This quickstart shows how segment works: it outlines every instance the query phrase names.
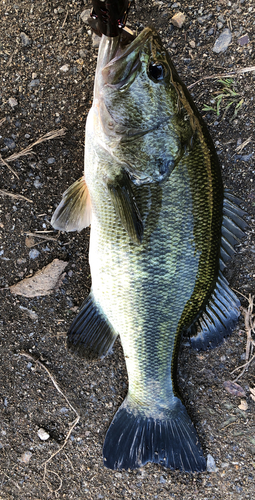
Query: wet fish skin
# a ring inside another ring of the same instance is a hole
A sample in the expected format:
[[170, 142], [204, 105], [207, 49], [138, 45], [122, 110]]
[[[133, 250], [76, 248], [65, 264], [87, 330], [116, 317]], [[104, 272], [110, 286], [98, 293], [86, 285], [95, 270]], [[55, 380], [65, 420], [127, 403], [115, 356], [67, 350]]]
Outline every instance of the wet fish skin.
[[[92, 278], [91, 293], [71, 327], [68, 336], [70, 346], [90, 358], [106, 354], [113, 344], [117, 335], [121, 338], [129, 379], [128, 395], [116, 414], [107, 434], [103, 450], [105, 466], [112, 468], [134, 468], [151, 461], [190, 472], [205, 470], [206, 465], [196, 431], [180, 398], [176, 380], [178, 346], [183, 332], [190, 331], [195, 347], [203, 348], [220, 342], [232, 329], [239, 315], [239, 302], [221, 274], [220, 267], [232, 252], [228, 243], [234, 244], [242, 234], [245, 226], [241, 211], [235, 204], [237, 200], [224, 194], [219, 163], [210, 135], [186, 88], [179, 78], [174, 67], [155, 30], [147, 28], [129, 45], [122, 48], [118, 38], [101, 37], [95, 81], [93, 105], [87, 118], [85, 152], [85, 181], [90, 197], [92, 214], [89, 259]], [[74, 229], [78, 218], [74, 208], [73, 225], [69, 210], [63, 221], [63, 208], [70, 198], [72, 187], [61, 203], [61, 212], [56, 211], [54, 227], [65, 225]]]

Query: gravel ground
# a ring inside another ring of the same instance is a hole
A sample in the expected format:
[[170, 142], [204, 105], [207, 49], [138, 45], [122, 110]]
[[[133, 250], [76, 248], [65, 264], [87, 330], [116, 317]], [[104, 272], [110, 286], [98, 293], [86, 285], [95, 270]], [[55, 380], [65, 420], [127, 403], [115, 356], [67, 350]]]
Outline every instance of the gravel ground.
[[[9, 500], [65, 498], [74, 499], [150, 499], [203, 500], [254, 499], [255, 457], [255, 437], [254, 402], [250, 396], [250, 389], [255, 383], [254, 363], [238, 381], [244, 391], [242, 396], [233, 396], [223, 388], [224, 381], [233, 380], [232, 370], [244, 363], [246, 337], [242, 318], [236, 332], [218, 348], [201, 354], [195, 353], [185, 342], [181, 348], [179, 366], [179, 382], [187, 408], [197, 428], [205, 453], [211, 455], [215, 461], [214, 472], [191, 475], [169, 470], [150, 464], [137, 471], [111, 471], [102, 467], [102, 446], [107, 429], [127, 390], [127, 376], [120, 342], [116, 342], [113, 353], [103, 360], [91, 363], [75, 358], [65, 348], [65, 337], [67, 329], [90, 286], [88, 259], [89, 229], [79, 234], [59, 234], [51, 228], [49, 221], [63, 191], [82, 174], [84, 150], [84, 127], [91, 100], [97, 54], [97, 41], [80, 14], [91, 6], [80, 1], [50, 1], [2, 0], [0, 8], [1, 18], [0, 62], [2, 86], [0, 90], [0, 153], [5, 159], [27, 147], [49, 131], [66, 128], [66, 135], [35, 145], [33, 156], [21, 156], [8, 165], [1, 163], [0, 258], [0, 316], [1, 365], [0, 370], [0, 498]], [[194, 99], [208, 124], [220, 156], [225, 186], [243, 199], [250, 227], [227, 268], [226, 275], [232, 287], [240, 292], [243, 306], [247, 307], [246, 297], [254, 292], [255, 262], [254, 229], [255, 218], [254, 157], [254, 94], [255, 72], [238, 73], [230, 87], [238, 94], [222, 101], [219, 117], [211, 110], [203, 111], [204, 106], [215, 107], [221, 86], [217, 80], [206, 77], [254, 66], [255, 7], [252, 1], [217, 0], [211, 3], [200, 0], [177, 2], [139, 0], [131, 9], [128, 25], [139, 32], [146, 25], [154, 25], [162, 37], [183, 80], [191, 89]], [[31, 275], [56, 258], [69, 262], [64, 277], [52, 294], [31, 299], [12, 295], [8, 287]], [[63, 449], [48, 462], [44, 478], [44, 462], [62, 446], [76, 416], [69, 403], [73, 405], [80, 416]], [[172, 25], [171, 19], [179, 10], [187, 16], [181, 29]], [[224, 32], [225, 50], [217, 53], [215, 43]], [[49, 374], [54, 377], [64, 394], [58, 392]], [[38, 239], [38, 230], [51, 239]], [[45, 430], [41, 437], [49, 438], [43, 441], [38, 434], [39, 428]], [[242, 99], [242, 103], [233, 118], [234, 109]], [[21, 195], [31, 201], [9, 195]], [[231, 99], [236, 101], [226, 110]], [[33, 361], [40, 358], [43, 366]]]

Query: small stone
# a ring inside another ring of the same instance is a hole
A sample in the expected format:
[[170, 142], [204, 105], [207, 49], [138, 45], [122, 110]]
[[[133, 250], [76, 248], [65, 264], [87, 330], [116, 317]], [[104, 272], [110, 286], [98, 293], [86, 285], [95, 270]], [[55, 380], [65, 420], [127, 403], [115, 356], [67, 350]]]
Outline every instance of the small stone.
[[222, 22], [218, 22], [217, 25], [218, 30], [222, 29], [223, 25], [223, 23]]
[[100, 37], [94, 33], [92, 35], [92, 45], [94, 48], [98, 48], [100, 44], [101, 38], [102, 37]]
[[240, 410], [247, 411], [248, 407], [247, 401], [242, 399], [241, 402], [241, 403], [238, 407]]
[[35, 259], [39, 257], [40, 253], [37, 249], [32, 249], [29, 253], [30, 260], [31, 259]]
[[48, 158], [47, 162], [48, 164], [52, 164], [55, 163], [56, 159], [55, 161], [55, 158], [51, 157], [49, 158]]
[[43, 441], [45, 441], [49, 439], [50, 435], [42, 428], [40, 428], [37, 433], [39, 438]]
[[28, 452], [25, 452], [21, 455], [20, 460], [22, 462], [26, 464], [28, 464], [32, 456], [32, 453], [30, 451], [26, 451]]
[[85, 49], [81, 49], [80, 51], [79, 49], [79, 56], [84, 59], [89, 52], [89, 51]]
[[12, 109], [16, 106], [18, 105], [18, 101], [14, 98], [12, 98], [12, 97], [8, 99], [8, 102]]
[[189, 44], [191, 48], [195, 48], [196, 46], [196, 45], [195, 41], [190, 41]]
[[26, 263], [26, 259], [24, 258], [21, 258], [17, 259], [17, 264], [20, 265], [25, 264]]
[[88, 20], [90, 17], [91, 9], [85, 9], [80, 15], [81, 20], [86, 24], [88, 24]]
[[43, 185], [42, 184], [39, 180], [40, 179], [36, 179], [34, 182], [34, 187], [38, 189], [39, 188]]
[[247, 34], [245, 35], [244, 35], [237, 40], [239, 41], [237, 41], [240, 46], [243, 46], [249, 43], [250, 41], [250, 40]]
[[70, 65], [68, 64], [63, 65], [60, 69], [60, 71], [64, 72], [68, 72], [70, 68]]
[[172, 24], [177, 27], [181, 29], [185, 21], [186, 17], [183, 13], [179, 12], [178, 13], [174, 15], [171, 19]]
[[210, 472], [217, 472], [219, 470], [216, 466], [214, 458], [213, 459], [212, 455], [208, 454], [207, 457], [207, 471]]
[[209, 37], [210, 36], [214, 34], [214, 28], [210, 28], [207, 33]]
[[31, 45], [32, 41], [24, 32], [21, 32], [20, 34], [21, 42], [23, 46], [27, 46]]
[[4, 138], [3, 140], [5, 145], [10, 149], [15, 149], [16, 145], [13, 139], [9, 138]]
[[40, 85], [40, 80], [38, 79], [33, 79], [28, 85], [29, 88], [32, 88]]
[[232, 35], [230, 29], [226, 28], [228, 29], [225, 29], [215, 42], [214, 46], [212, 50], [216, 53], [225, 52], [230, 44], [232, 39]]

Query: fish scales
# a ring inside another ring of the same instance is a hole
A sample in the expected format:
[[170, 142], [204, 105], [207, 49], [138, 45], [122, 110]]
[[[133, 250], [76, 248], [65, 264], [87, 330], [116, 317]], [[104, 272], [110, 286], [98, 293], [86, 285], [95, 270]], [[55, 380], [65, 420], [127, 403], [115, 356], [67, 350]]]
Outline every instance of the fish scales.
[[[239, 301], [231, 291], [220, 270], [227, 258], [223, 251], [223, 228], [226, 248], [235, 243], [242, 234], [245, 226], [237, 199], [224, 193], [218, 159], [210, 135], [191, 98], [154, 30], [148, 27], [127, 46], [121, 46], [120, 39], [103, 36], [100, 46], [95, 81], [93, 105], [87, 118], [85, 148], [85, 177], [68, 189], [52, 219], [53, 227], [71, 230], [80, 229], [91, 221], [89, 258], [92, 280], [91, 292], [73, 323], [68, 334], [69, 346], [89, 358], [107, 354], [119, 334], [122, 344], [128, 373], [129, 385], [127, 397], [116, 414], [106, 436], [103, 453], [105, 466], [112, 468], [134, 468], [151, 461], [190, 472], [205, 470], [205, 462], [196, 431], [181, 400], [176, 381], [178, 349], [181, 335], [188, 332], [195, 347], [204, 348], [218, 343], [232, 331], [239, 314]], [[80, 215], [81, 201], [84, 205], [84, 214]], [[79, 191], [79, 203], [73, 203]]]

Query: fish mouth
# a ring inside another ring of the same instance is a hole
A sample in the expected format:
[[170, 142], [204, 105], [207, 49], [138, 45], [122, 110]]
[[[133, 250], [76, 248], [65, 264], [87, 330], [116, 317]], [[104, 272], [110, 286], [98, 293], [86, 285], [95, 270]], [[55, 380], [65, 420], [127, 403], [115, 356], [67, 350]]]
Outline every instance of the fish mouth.
[[[149, 38], [153, 37], [153, 30], [150, 28], [146, 28], [134, 39], [131, 38], [131, 42], [127, 45], [123, 45], [121, 36], [120, 37], [113, 56], [106, 65], [102, 68], [102, 74], [104, 85], [106, 85], [117, 90], [123, 90], [128, 87], [134, 80], [137, 72], [141, 66], [140, 55], [141, 49], [145, 44]], [[102, 44], [105, 42], [102, 39]]]

